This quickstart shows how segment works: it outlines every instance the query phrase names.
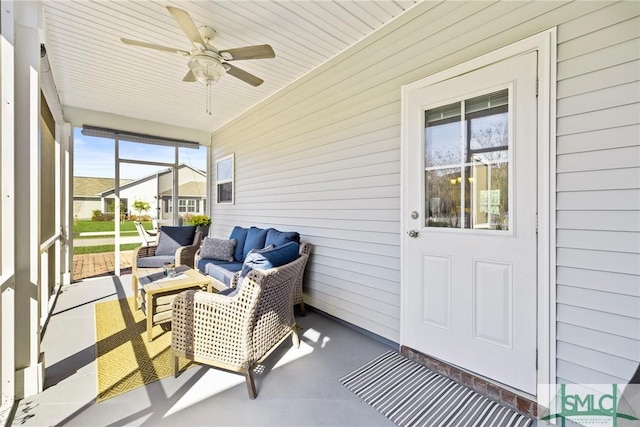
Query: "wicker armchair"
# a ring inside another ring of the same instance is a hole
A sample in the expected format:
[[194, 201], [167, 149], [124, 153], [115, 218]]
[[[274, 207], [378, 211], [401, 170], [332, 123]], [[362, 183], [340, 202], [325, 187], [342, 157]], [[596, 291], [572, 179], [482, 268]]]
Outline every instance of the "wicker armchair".
[[178, 361], [180, 357], [245, 375], [249, 396], [253, 400], [257, 395], [253, 375], [253, 368], [260, 363], [291, 334], [295, 348], [299, 346], [299, 340], [295, 328], [295, 320], [293, 310], [293, 289], [307, 260], [302, 256], [296, 260], [283, 266], [267, 270], [254, 270], [249, 273], [235, 296], [228, 296], [200, 291], [187, 291], [180, 294], [174, 299], [173, 306], [172, 330], [173, 372], [176, 377], [178, 373]]
[[143, 246], [136, 248], [133, 255], [132, 270], [132, 287], [134, 295], [136, 295], [139, 287], [138, 278], [161, 270], [163, 262], [172, 262], [177, 267], [183, 265], [193, 268], [194, 264], [195, 255], [200, 247], [202, 239], [202, 232], [196, 231], [191, 245], [183, 246], [176, 249], [175, 254], [167, 259], [157, 259], [157, 265], [153, 264], [139, 266], [139, 260], [145, 258], [161, 258], [156, 256], [157, 244], [148, 246]]
[[[174, 262], [175, 266], [186, 265], [193, 268], [195, 255], [201, 245], [202, 239], [202, 232], [196, 231], [192, 244], [187, 246], [182, 246], [175, 251]], [[156, 255], [157, 244], [154, 245], [142, 246], [135, 249], [133, 259], [136, 261], [132, 263], [133, 272], [135, 273], [137, 265], [137, 260], [140, 258], [152, 257]]]
[[[304, 316], [306, 315], [306, 308], [303, 299], [303, 288], [304, 270], [305, 268], [304, 265], [298, 277], [297, 282], [293, 290], [293, 305], [299, 304], [300, 308], [301, 315]], [[300, 247], [300, 254], [304, 261], [305, 267], [307, 262], [308, 261], [312, 246], [309, 242], [301, 242]]]

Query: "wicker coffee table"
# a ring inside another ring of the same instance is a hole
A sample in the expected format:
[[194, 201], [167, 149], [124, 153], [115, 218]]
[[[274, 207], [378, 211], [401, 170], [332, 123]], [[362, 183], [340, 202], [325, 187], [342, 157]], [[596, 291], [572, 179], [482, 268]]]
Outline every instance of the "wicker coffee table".
[[135, 278], [139, 287], [136, 291], [136, 295], [137, 301], [136, 308], [141, 308], [145, 313], [147, 320], [147, 337], [149, 343], [153, 340], [152, 329], [154, 325], [163, 323], [170, 322], [172, 314], [171, 305], [176, 295], [185, 290], [190, 289], [201, 289], [206, 290], [211, 282], [211, 277], [204, 275], [197, 271], [186, 266], [181, 266], [176, 268], [176, 276], [170, 278], [163, 275], [162, 271]]

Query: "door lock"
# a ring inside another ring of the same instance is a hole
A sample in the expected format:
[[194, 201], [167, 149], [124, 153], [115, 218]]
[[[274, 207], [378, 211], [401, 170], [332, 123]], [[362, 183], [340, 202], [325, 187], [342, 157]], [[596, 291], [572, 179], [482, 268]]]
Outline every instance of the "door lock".
[[416, 211], [412, 211], [410, 215], [413, 220], [414, 218], [414, 220], [419, 218], [419, 213]]
[[411, 230], [407, 232], [408, 236], [412, 238], [417, 238], [419, 234], [420, 233], [416, 230]]

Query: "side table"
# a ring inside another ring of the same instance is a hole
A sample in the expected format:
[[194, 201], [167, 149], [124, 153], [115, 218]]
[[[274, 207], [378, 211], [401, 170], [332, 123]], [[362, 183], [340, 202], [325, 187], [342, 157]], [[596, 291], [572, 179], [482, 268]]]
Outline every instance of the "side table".
[[142, 308], [145, 313], [147, 321], [147, 336], [148, 342], [153, 341], [152, 326], [171, 321], [171, 305], [175, 296], [184, 290], [196, 288], [207, 290], [211, 282], [211, 277], [206, 276], [195, 270], [186, 266], [181, 266], [176, 269], [176, 277], [167, 277], [161, 272], [135, 278], [140, 287], [136, 292], [137, 303], [136, 307]]

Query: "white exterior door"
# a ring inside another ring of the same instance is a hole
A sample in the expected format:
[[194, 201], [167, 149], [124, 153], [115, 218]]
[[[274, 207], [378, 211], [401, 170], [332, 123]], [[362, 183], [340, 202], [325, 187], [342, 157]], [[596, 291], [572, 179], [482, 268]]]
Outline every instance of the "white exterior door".
[[537, 53], [532, 51], [447, 80], [408, 91], [403, 100], [403, 144], [406, 175], [403, 187], [403, 217], [402, 318], [401, 343], [407, 346], [472, 372], [531, 394], [536, 395], [536, 337], [537, 253], [536, 220], [537, 180], [537, 104], [536, 97]]

